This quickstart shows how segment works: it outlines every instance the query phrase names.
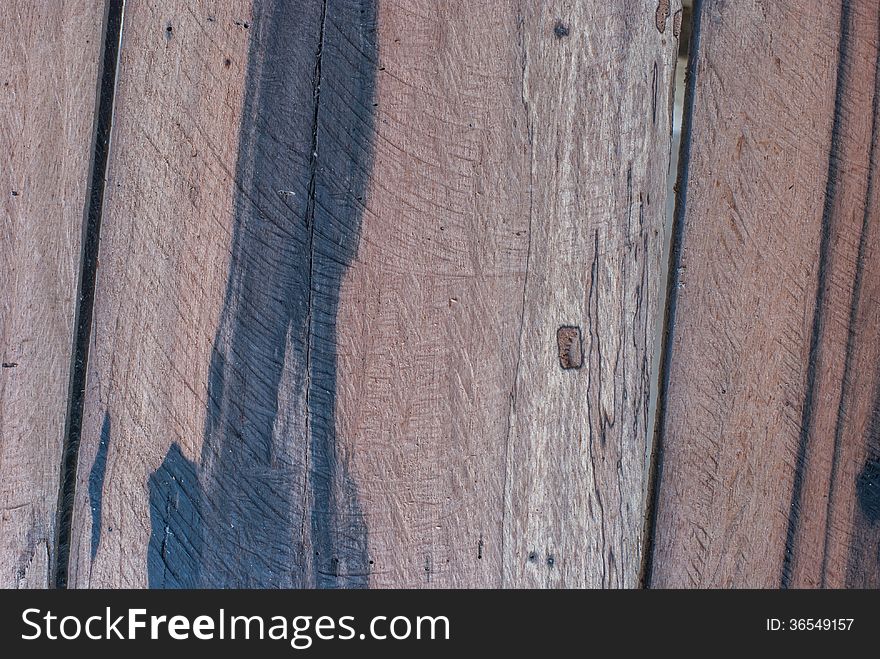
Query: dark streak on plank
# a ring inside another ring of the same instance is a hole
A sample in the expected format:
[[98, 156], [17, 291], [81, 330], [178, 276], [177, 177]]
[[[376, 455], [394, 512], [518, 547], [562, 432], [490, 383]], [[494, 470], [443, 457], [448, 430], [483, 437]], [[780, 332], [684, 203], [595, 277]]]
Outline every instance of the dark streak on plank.
[[[858, 480], [858, 499], [861, 510], [869, 522], [873, 524], [880, 520], [880, 461], [876, 458], [870, 458], [866, 463], [864, 468]], [[876, 434], [876, 427], [873, 432]]]
[[872, 418], [867, 437], [867, 444], [869, 451], [869, 457], [859, 478], [859, 502], [862, 510], [872, 523], [880, 521], [880, 491], [877, 486], [880, 482], [880, 459], [877, 454], [880, 447], [880, 371], [876, 383]]
[[111, 423], [109, 413], [105, 413], [103, 422], [98, 450], [89, 475], [88, 485], [92, 522], [91, 546], [90, 551], [92, 562], [95, 558], [100, 544], [102, 526], [102, 500], [107, 460], [110, 442]]
[[[844, 424], [848, 416], [847, 404], [850, 398], [851, 374], [856, 345], [856, 336], [860, 314], [860, 306], [867, 250], [869, 229], [872, 216], [872, 202], [875, 186], [878, 115], [880, 115], [880, 21], [878, 21], [878, 48], [875, 63], [872, 115], [867, 179], [853, 287], [850, 305], [843, 378], [841, 382], [841, 391], [835, 426], [834, 443], [831, 470], [831, 483], [837, 482], [840, 463], [842, 439]], [[875, 436], [880, 412], [880, 398], [874, 398], [874, 412], [866, 443], [869, 456], [877, 450], [872, 445], [872, 431]], [[831, 524], [826, 521], [822, 568], [822, 587], [826, 585], [827, 568], [831, 538]], [[863, 476], [870, 471], [871, 458], [869, 458], [862, 476], [859, 480], [857, 486], [861, 508], [871, 522], [875, 521], [865, 505], [862, 485], [865, 481]], [[827, 498], [826, 520], [830, 520], [836, 504], [836, 488], [832, 487]]]
[[851, 8], [849, 0], [843, 0], [841, 11], [836, 88], [834, 98], [834, 117], [831, 132], [825, 195], [822, 216], [816, 293], [808, 357], [807, 380], [802, 411], [800, 435], [797, 453], [780, 583], [781, 588], [788, 588], [791, 582], [796, 540], [800, 518], [800, 509], [809, 452], [810, 437], [814, 411], [814, 399], [817, 371], [822, 358], [822, 337], [825, 321], [828, 290], [828, 276], [832, 228], [840, 169], [842, 140], [843, 104], [849, 67], [849, 40], [851, 29]]
[[880, 580], [876, 575], [880, 574], [880, 369], [878, 369], [873, 401], [873, 412], [865, 439], [867, 458], [856, 480], [856, 491], [857, 503], [853, 535], [850, 542], [847, 566], [847, 575], [846, 588], [880, 588]]
[[658, 71], [658, 67], [656, 61], [653, 68], [651, 88], [652, 98], [652, 102], [651, 106], [652, 112], [652, 124], [656, 124], [657, 116], [656, 109], [657, 111]]
[[[869, 458], [860, 474], [857, 485], [858, 501], [862, 513], [872, 525], [880, 520], [880, 461], [876, 458]], [[876, 442], [878, 431], [875, 421], [871, 439]]]
[[[201, 493], [196, 466], [183, 455], [179, 446], [175, 442], [169, 449], [161, 465], [150, 477], [148, 483], [151, 532], [147, 555], [148, 581], [149, 588], [195, 588], [207, 583], [202, 574], [202, 549], [204, 541], [201, 508]], [[205, 573], [210, 574], [220, 566], [209, 566]]]
[[[198, 585], [206, 587], [365, 587], [368, 576], [366, 531], [355, 484], [337, 450], [335, 436], [336, 318], [341, 281], [357, 249], [364, 197], [371, 168], [374, 81], [376, 62], [376, 8], [371, 0], [330, 0], [294, 6], [272, 1], [259, 6], [254, 15], [236, 182], [235, 221], [227, 293], [215, 343], [209, 386], [210, 403], [197, 482], [184, 478], [187, 515], [163, 503], [177, 500], [159, 487], [191, 472], [179, 450], [172, 446], [162, 468], [151, 479], [150, 585]], [[169, 537], [188, 537], [186, 552], [168, 552]], [[189, 552], [202, 557], [192, 562]]]
[[93, 148], [88, 196], [85, 205], [73, 349], [71, 361], [69, 397], [60, 475], [59, 497], [54, 575], [56, 588], [65, 588], [67, 584], [76, 473], [82, 428], [86, 378], [95, 295], [99, 240], [112, 127], [116, 80], [124, 7], [124, 0], [110, 0], [107, 4], [102, 50], [102, 61], [98, 83]]

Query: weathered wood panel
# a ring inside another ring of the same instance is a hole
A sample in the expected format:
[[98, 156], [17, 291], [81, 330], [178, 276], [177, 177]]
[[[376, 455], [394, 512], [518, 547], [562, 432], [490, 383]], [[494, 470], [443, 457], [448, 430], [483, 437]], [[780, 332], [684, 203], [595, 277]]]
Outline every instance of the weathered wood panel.
[[653, 586], [879, 586], [880, 500], [880, 202], [877, 183], [878, 61], [880, 6], [875, 0], [748, 2], [705, 1], [697, 4], [696, 45], [688, 166], [683, 171], [683, 214], [680, 222], [661, 431], [661, 462], [652, 581]]
[[[530, 159], [529, 240], [515, 378], [511, 392], [504, 515], [505, 585], [540, 587], [635, 587], [642, 561], [652, 424], [649, 418], [650, 379], [656, 332], [672, 113], [672, 86], [681, 4], [666, 2], [596, 3], [544, 5], [526, 14], [523, 102], [527, 108]], [[578, 327], [580, 347], [567, 347], [559, 327]]]
[[676, 3], [544, 3], [540, 9], [508, 2], [393, 3], [362, 0], [292, 3], [177, 3], [128, 3], [104, 221], [73, 534], [71, 582], [79, 586], [633, 586], [641, 564], [648, 469], [648, 409], [670, 136], [672, 71], [676, 52]]
[[[198, 460], [207, 419], [209, 366], [223, 300], [233, 219], [242, 100], [252, 21], [249, 3], [180, 3], [172, 0], [148, 3], [126, 2], [114, 113], [113, 149], [108, 169], [72, 534], [69, 585], [147, 586], [149, 546], [151, 580], [159, 584], [192, 585], [196, 564], [176, 555], [181, 547], [193, 551], [187, 537], [200, 531], [199, 516], [166, 520], [152, 533], [151, 503], [156, 517], [199, 501], [192, 460]], [[166, 573], [161, 559], [171, 553], [180, 573]]]
[[104, 2], [79, 0], [57, 5], [37, 1], [17, 0], [0, 4], [0, 23], [5, 27], [0, 46], [0, 145], [4, 164], [0, 172], [0, 213], [3, 222], [0, 237], [0, 289], [2, 296], [0, 322], [0, 587], [45, 587], [51, 584], [56, 541], [56, 512], [58, 507], [61, 459], [67, 409], [82, 233], [92, 143]]

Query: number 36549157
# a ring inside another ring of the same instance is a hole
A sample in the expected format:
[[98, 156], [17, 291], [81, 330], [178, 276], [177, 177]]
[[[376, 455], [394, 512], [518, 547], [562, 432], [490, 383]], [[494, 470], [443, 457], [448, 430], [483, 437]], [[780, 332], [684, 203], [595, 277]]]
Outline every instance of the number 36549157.
[[793, 618], [785, 620], [776, 618], [768, 618], [766, 622], [766, 627], [767, 631], [850, 631], [855, 620], [851, 618]]

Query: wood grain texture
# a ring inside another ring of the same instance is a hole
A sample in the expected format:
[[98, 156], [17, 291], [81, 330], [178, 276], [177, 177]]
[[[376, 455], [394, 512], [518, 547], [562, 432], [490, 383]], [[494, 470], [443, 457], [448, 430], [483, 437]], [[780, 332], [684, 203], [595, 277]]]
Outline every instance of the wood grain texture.
[[[152, 554], [156, 578], [173, 585], [196, 585], [189, 572], [164, 574], [161, 559], [172, 551], [182, 571], [187, 565], [184, 550], [193, 551], [193, 542], [174, 536], [175, 518], [190, 513], [179, 525], [200, 529], [194, 505], [199, 498], [193, 461], [198, 461], [208, 410], [208, 384], [212, 350], [223, 303], [233, 223], [239, 135], [252, 20], [249, 3], [126, 2], [114, 116], [113, 148], [108, 169], [72, 534], [69, 586], [148, 586], [148, 547], [159, 544], [159, 554]], [[183, 509], [152, 537], [151, 504], [165, 517]]]
[[[526, 107], [530, 162], [530, 232], [514, 383], [510, 395], [504, 521], [504, 585], [540, 587], [635, 587], [642, 561], [650, 452], [650, 377], [655, 341], [672, 113], [672, 83], [677, 44], [673, 31], [656, 21], [658, 8], [655, 2], [592, 3], [547, 5], [525, 14], [523, 103]], [[557, 328], [564, 325], [580, 327], [585, 361], [579, 370], [562, 370], [558, 359]], [[565, 22], [568, 37], [546, 38], [554, 20]], [[659, 3], [675, 13], [679, 3]]]
[[57, 4], [16, 0], [0, 4], [0, 23], [5, 27], [0, 47], [0, 146], [5, 164], [0, 172], [0, 216], [0, 288], [3, 297], [0, 318], [0, 587], [46, 587], [51, 584], [56, 541], [56, 512], [58, 507], [61, 457], [67, 409], [84, 209], [86, 204], [104, 4], [93, 0], [78, 0]]
[[320, 587], [635, 586], [641, 564], [648, 474], [649, 374], [654, 351], [676, 40], [670, 25], [659, 25], [657, 2], [513, 3], [321, 1], [226, 3], [222, 12], [211, 3], [131, 2], [127, 8], [101, 252], [73, 535], [71, 583], [80, 586], [289, 586]]
[[501, 534], [508, 399], [514, 371], [528, 235], [528, 124], [521, 98], [522, 73], [521, 26], [515, 5], [504, 3], [380, 3], [375, 151], [358, 253], [342, 283], [338, 324], [339, 392], [337, 412], [340, 446], [352, 462], [366, 519], [372, 585], [413, 587], [492, 586], [501, 583]]
[[697, 45], [687, 168], [683, 170], [683, 212], [679, 229], [667, 378], [662, 396], [661, 462], [652, 581], [653, 586], [874, 587], [880, 585], [878, 432], [880, 369], [880, 201], [877, 190], [878, 50], [880, 42], [880, 7], [874, 0], [749, 2], [704, 1], [695, 8]]

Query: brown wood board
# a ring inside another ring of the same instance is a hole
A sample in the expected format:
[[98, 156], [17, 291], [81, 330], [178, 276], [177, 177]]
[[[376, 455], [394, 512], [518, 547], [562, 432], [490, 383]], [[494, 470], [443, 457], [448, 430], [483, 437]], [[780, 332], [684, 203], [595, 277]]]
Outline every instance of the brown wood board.
[[880, 208], [877, 183], [878, 59], [880, 8], [874, 0], [754, 2], [704, 1], [696, 9], [696, 53], [691, 92], [692, 112], [679, 201], [682, 205], [674, 264], [669, 346], [661, 403], [659, 485], [651, 582], [653, 586], [704, 587], [878, 587], [880, 459], [880, 359]]
[[88, 191], [104, 6], [95, 0], [78, 0], [56, 7], [43, 2], [16, 0], [0, 5], [0, 23], [5, 27], [0, 47], [0, 145], [5, 163], [0, 173], [0, 217], [0, 289], [3, 293], [0, 320], [0, 587], [45, 588], [52, 583], [62, 454], [68, 405], [82, 232]]
[[522, 4], [357, 1], [189, 3], [127, 3], [101, 241], [72, 537], [70, 579], [74, 586], [636, 586], [643, 555], [650, 452], [650, 373], [655, 354], [676, 38], [676, 4], [661, 12], [654, 1]]

